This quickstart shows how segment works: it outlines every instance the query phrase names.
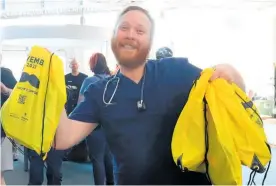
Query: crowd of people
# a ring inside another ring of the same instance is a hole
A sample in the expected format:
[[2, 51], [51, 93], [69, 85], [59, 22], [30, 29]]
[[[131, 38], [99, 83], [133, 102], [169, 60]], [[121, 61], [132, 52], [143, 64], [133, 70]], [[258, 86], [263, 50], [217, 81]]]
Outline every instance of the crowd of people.
[[[193, 65], [185, 58], [174, 58], [172, 49], [165, 47], [156, 52], [156, 59], [147, 59], [151, 49], [154, 32], [154, 21], [146, 10], [137, 6], [130, 6], [123, 11], [118, 18], [111, 42], [112, 50], [117, 60], [118, 68], [116, 72], [111, 73], [104, 55], [100, 53], [93, 54], [89, 61], [90, 70], [95, 74], [91, 77], [79, 72], [79, 63], [74, 59], [70, 62], [71, 72], [65, 76], [68, 98], [56, 133], [55, 148], [51, 149], [45, 162], [33, 150], [28, 150], [28, 156], [30, 161], [29, 180], [29, 185], [42, 185], [44, 176], [43, 170], [46, 162], [47, 185], [61, 185], [62, 181], [61, 167], [64, 160], [75, 161], [92, 161], [95, 184], [100, 185], [129, 184], [127, 185], [150, 184], [181, 184], [199, 184], [206, 185], [211, 184], [204, 173], [187, 172], [183, 173], [174, 163], [171, 156], [170, 146], [173, 130], [179, 115], [187, 100], [189, 92], [194, 80], [200, 75], [201, 69]], [[237, 70], [226, 64], [220, 64], [215, 67], [216, 71], [210, 80], [223, 78], [230, 82], [234, 82], [243, 89], [245, 88], [243, 80]], [[9, 96], [16, 81], [9, 69], [1, 67], [1, 106]], [[1, 172], [5, 171], [6, 167], [1, 167]], [[2, 144], [2, 153], [6, 152]]]

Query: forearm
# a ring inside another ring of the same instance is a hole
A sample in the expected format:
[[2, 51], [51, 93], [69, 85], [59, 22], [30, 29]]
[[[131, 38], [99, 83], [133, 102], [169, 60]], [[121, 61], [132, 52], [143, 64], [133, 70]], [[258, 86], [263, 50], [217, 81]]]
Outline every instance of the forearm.
[[55, 141], [54, 142], [53, 147], [60, 150], [65, 150], [72, 147], [80, 142], [87, 136], [92, 132], [97, 125], [95, 124], [82, 122], [69, 119], [66, 113], [65, 108], [62, 112], [58, 128], [57, 128]]
[[68, 145], [67, 146], [68, 134], [70, 135], [70, 121], [67, 116], [65, 109], [63, 109], [60, 119], [59, 123], [55, 136], [55, 140], [53, 146], [58, 149], [66, 149]]

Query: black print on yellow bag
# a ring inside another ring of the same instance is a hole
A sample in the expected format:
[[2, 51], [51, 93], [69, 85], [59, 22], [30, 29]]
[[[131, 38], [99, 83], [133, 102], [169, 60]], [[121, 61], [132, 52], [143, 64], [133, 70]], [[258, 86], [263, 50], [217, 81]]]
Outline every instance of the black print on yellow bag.
[[213, 69], [205, 69], [198, 80], [196, 80], [190, 92], [188, 100], [181, 113], [178, 119], [174, 132], [171, 145], [173, 158], [176, 164], [183, 171], [192, 171], [206, 173], [213, 185], [242, 185], [242, 164], [253, 170], [248, 184], [255, 183], [253, 178], [256, 173], [265, 173], [262, 185], [264, 182], [270, 165], [271, 157], [271, 153], [270, 148], [267, 144], [267, 140], [261, 119], [255, 106], [242, 90], [234, 84], [230, 84], [222, 79], [218, 79], [212, 82], [208, 82], [213, 73]]
[[5, 132], [7, 136], [15, 140], [26, 147], [35, 151], [44, 158], [49, 151], [53, 142], [55, 134], [64, 105], [66, 101], [66, 92], [63, 63], [59, 57], [53, 53], [51, 53], [46, 49], [35, 45], [30, 52], [24, 67], [20, 80], [19, 80], [9, 98], [3, 106], [1, 110], [1, 121]]

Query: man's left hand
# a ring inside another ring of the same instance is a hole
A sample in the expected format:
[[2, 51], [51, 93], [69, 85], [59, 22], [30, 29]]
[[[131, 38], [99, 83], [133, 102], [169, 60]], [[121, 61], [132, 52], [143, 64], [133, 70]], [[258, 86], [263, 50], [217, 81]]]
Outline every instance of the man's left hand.
[[229, 82], [230, 83], [234, 83], [238, 85], [242, 90], [245, 90], [245, 87], [243, 79], [238, 71], [232, 66], [228, 64], [220, 64], [215, 66], [215, 71], [211, 78], [210, 77], [210, 81], [214, 81], [215, 79], [222, 78]]

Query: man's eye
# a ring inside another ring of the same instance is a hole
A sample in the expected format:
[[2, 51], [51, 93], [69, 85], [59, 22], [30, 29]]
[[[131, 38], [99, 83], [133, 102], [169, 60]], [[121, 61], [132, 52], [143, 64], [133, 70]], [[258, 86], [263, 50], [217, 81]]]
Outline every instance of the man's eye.
[[140, 35], [144, 33], [144, 31], [142, 30], [137, 30], [137, 33]]
[[120, 29], [123, 30], [127, 30], [129, 28], [126, 26], [121, 26]]

